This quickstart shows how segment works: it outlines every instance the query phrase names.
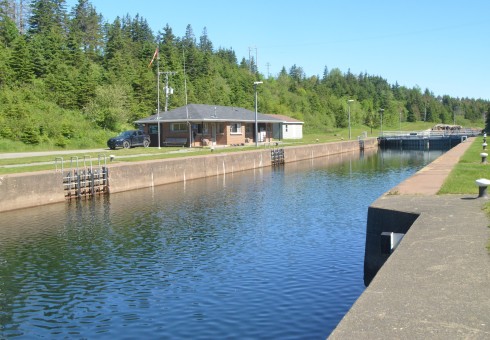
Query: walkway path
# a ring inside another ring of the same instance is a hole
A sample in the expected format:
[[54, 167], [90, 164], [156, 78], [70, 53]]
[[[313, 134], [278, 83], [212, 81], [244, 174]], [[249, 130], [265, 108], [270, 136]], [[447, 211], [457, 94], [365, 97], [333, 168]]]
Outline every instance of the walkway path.
[[[73, 156], [77, 154], [85, 155], [97, 153], [106, 154], [109, 152], [116, 154], [116, 158], [119, 160], [148, 156], [154, 156], [158, 153], [145, 153], [130, 155], [117, 155], [117, 150], [103, 149], [91, 149], [89, 150], [73, 150], [51, 151], [33, 152], [11, 153], [0, 153], [0, 159], [19, 159], [44, 156], [52, 156], [54, 160], [50, 161], [36, 162], [13, 164], [5, 165], [0, 165], [0, 168], [7, 168], [24, 167], [41, 165], [54, 164], [55, 163], [54, 158], [58, 156], [62, 156], [66, 155]], [[167, 151], [163, 148], [161, 154], [170, 154], [183, 153], [196, 152], [196, 150], [202, 151], [202, 149], [191, 148], [193, 149], [185, 148]], [[71, 160], [65, 158], [64, 162], [67, 163]]]
[[50, 156], [66, 155], [81, 154], [95, 153], [102, 152], [106, 152], [110, 149], [91, 149], [89, 150], [67, 150], [51, 151], [29, 152], [4, 153], [0, 153], [0, 159], [4, 159], [25, 158], [29, 157]]
[[390, 192], [402, 195], [436, 195], [455, 164], [459, 162], [460, 157], [464, 154], [471, 145], [475, 138], [470, 138], [465, 142], [450, 150], [441, 157], [438, 158], [409, 178], [397, 186], [390, 190]]
[[490, 240], [489, 220], [482, 207], [487, 200], [477, 199], [478, 191], [475, 185], [475, 195], [434, 195], [451, 169], [471, 143], [463, 143], [442, 156], [437, 161], [397, 187], [398, 195], [383, 195], [372, 206], [390, 210], [415, 213], [420, 215], [402, 241], [328, 339], [490, 339], [490, 254], [486, 246]]

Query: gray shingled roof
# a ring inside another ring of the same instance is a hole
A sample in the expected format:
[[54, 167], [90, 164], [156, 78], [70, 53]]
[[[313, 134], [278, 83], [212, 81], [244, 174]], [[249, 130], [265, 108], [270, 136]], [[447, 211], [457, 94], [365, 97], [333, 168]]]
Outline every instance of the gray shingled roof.
[[292, 118], [284, 115], [274, 114], [266, 114], [270, 117], [272, 117], [282, 121], [283, 123], [287, 123], [292, 124], [292, 123], [299, 124], [304, 124], [304, 122], [297, 119]]
[[[189, 104], [186, 106], [181, 107], [165, 112], [160, 112], [159, 121], [164, 122], [184, 122], [188, 121], [193, 122], [207, 122], [211, 121], [218, 122], [255, 122], [255, 112], [243, 108], [213, 105], [197, 104]], [[282, 120], [261, 113], [257, 113], [257, 122], [280, 123]], [[158, 118], [158, 114], [156, 114], [149, 117], [137, 120], [135, 123], [156, 123]]]

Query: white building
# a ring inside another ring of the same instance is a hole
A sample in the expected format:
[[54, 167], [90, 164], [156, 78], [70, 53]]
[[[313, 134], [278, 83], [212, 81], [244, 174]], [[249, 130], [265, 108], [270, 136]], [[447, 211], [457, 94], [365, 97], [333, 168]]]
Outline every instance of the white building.
[[303, 139], [303, 134], [302, 130], [304, 122], [298, 120], [293, 118], [282, 115], [272, 114], [267, 115], [275, 118], [281, 121], [281, 124], [273, 126], [273, 138], [281, 140], [284, 139]]

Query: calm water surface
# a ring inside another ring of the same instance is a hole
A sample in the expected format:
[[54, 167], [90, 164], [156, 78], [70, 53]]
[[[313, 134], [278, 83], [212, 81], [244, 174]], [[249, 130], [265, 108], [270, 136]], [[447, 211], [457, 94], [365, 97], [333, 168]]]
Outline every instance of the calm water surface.
[[0, 338], [16, 337], [25, 338], [173, 338], [216, 339], [221, 338], [325, 339], [363, 290], [363, 262], [367, 208], [375, 199], [442, 153], [386, 151], [369, 155], [345, 155], [289, 164], [279, 169], [264, 169], [113, 195], [108, 198], [48, 206], [0, 214]]

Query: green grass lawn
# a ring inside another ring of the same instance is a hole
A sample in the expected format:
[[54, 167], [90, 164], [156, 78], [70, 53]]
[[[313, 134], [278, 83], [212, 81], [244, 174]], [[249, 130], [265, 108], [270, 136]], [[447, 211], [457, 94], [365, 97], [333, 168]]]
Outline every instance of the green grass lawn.
[[490, 164], [482, 164], [480, 154], [483, 150], [482, 144], [483, 142], [483, 137], [477, 137], [472, 144], [454, 167], [438, 193], [441, 194], [468, 194], [477, 192], [477, 188], [475, 182], [476, 179], [483, 178], [490, 178]]
[[[111, 155], [115, 155], [115, 162], [125, 161], [130, 162], [178, 157], [185, 157], [213, 153], [236, 152], [255, 149], [255, 145], [236, 147], [216, 147], [213, 152], [208, 148], [193, 148], [163, 147], [159, 149], [155, 147], [149, 148], [140, 148], [109, 150], [105, 144], [97, 147], [104, 148], [104, 152], [89, 152], [85, 154], [75, 153], [61, 156], [65, 167], [69, 166], [78, 159], [79, 164], [83, 164], [84, 158], [92, 158], [92, 162], [97, 162], [99, 157], [108, 159]], [[37, 157], [26, 157], [10, 159], [0, 159], [0, 174], [8, 174], [56, 169], [55, 156], [39, 156]], [[281, 148], [293, 145], [304, 145], [348, 140], [349, 132], [348, 128], [332, 129], [322, 132], [304, 133], [302, 140], [281, 140]], [[0, 139], [0, 153], [6, 152], [60, 151], [65, 149], [48, 145], [29, 146], [19, 142], [13, 142]], [[358, 136], [377, 137], [381, 129], [373, 129], [364, 125], [351, 125], [351, 140], [357, 140]], [[434, 123], [426, 122], [402, 122], [401, 131], [415, 131], [424, 130], [432, 127]], [[400, 126], [384, 126], [384, 131], [400, 130]], [[267, 148], [276, 145], [272, 144], [261, 146]], [[88, 148], [80, 145], [80, 150]], [[59, 165], [62, 160], [58, 159]]]
[[[483, 151], [482, 142], [483, 144], [483, 137], [477, 137], [472, 144], [454, 167], [438, 193], [439, 194], [474, 194], [478, 192], [478, 189], [475, 183], [475, 179], [484, 178], [490, 179], [490, 164], [482, 164], [480, 155]], [[490, 216], [490, 202], [487, 202], [483, 208], [489, 218]], [[488, 240], [486, 248], [490, 253], [490, 240]], [[486, 153], [489, 153], [487, 149]]]

